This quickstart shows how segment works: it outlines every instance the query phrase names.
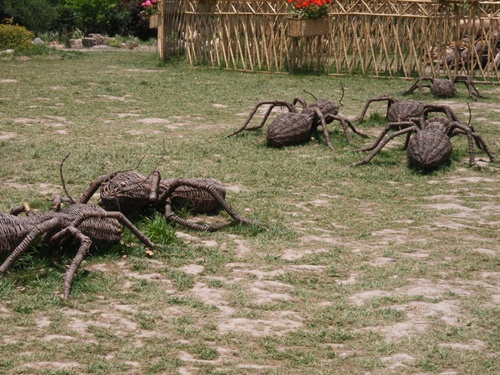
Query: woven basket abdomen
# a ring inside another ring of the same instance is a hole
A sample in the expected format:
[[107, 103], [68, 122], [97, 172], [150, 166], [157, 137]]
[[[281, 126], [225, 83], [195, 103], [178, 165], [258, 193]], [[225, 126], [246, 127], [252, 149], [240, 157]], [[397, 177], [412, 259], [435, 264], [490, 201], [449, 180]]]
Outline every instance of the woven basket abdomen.
[[[191, 186], [181, 185], [176, 189], [172, 195], [172, 205], [184, 206], [193, 211], [201, 213], [207, 213], [216, 209], [219, 205], [210, 193], [204, 190], [195, 188]], [[208, 185], [212, 185], [225, 200], [226, 195], [226, 191], [223, 185], [220, 181], [215, 179], [198, 178], [188, 179], [182, 179], [187, 182], [192, 181], [192, 182], [201, 183]], [[161, 180], [161, 191], [167, 190], [171, 182], [176, 181], [176, 179]]]
[[454, 96], [456, 92], [456, 89], [452, 81], [445, 79], [437, 79], [439, 80], [435, 80], [430, 89], [432, 94], [437, 97], [442, 98], [450, 98]]
[[295, 145], [310, 141], [311, 137], [311, 129], [312, 125], [308, 119], [308, 117], [301, 114], [293, 113], [286, 113], [288, 114], [283, 114], [277, 117], [270, 125], [267, 132], [267, 142], [269, 146], [276, 147]]
[[424, 107], [423, 103], [417, 101], [411, 100], [402, 100], [394, 103], [388, 108], [387, 115], [389, 122], [394, 122], [407, 121], [413, 118], [419, 118], [423, 116], [424, 111]]
[[410, 140], [408, 147], [408, 155], [411, 162], [413, 164], [424, 169], [430, 169], [435, 168], [445, 163], [450, 159], [452, 151], [452, 145], [448, 136], [443, 133], [430, 130], [424, 130], [416, 133]]
[[23, 218], [7, 214], [0, 214], [0, 254], [11, 253], [16, 247], [24, 238], [32, 227], [31, 225], [27, 225], [27, 221]]
[[104, 217], [107, 211], [98, 206], [83, 204], [73, 204], [61, 210], [62, 214], [66, 215], [71, 219], [75, 219], [80, 215], [87, 213], [95, 215], [97, 217], [91, 217], [83, 221], [77, 228], [79, 230], [85, 235], [89, 237], [94, 245], [98, 246], [102, 245], [107, 246], [113, 245], [119, 242], [122, 236], [123, 228], [121, 224], [116, 219], [110, 218], [100, 218], [98, 215], [102, 213]]

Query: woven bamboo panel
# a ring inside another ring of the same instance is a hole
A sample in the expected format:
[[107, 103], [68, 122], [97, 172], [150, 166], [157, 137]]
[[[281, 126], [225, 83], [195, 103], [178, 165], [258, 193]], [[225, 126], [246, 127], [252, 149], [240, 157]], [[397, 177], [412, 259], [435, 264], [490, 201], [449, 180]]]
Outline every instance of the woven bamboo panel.
[[202, 63], [224, 68], [254, 71], [280, 71], [286, 68], [287, 39], [284, 32], [285, 26], [282, 21], [286, 6], [286, 2], [244, 1], [209, 1], [212, 5], [208, 12], [199, 12], [200, 5], [204, 0], [188, 0], [186, 11], [186, 54], [191, 64], [197, 64]]
[[300, 38], [288, 36], [288, 21], [289, 16], [286, 0], [276, 1], [254, 0], [239, 1], [219, 0], [183, 0], [185, 4], [185, 28], [182, 34], [186, 54], [191, 64], [204, 64], [236, 70], [281, 72], [299, 69], [311, 69], [330, 74], [362, 74], [372, 76], [394, 76], [413, 77], [417, 75], [445, 76], [450, 77], [460, 74], [468, 74], [477, 80], [498, 81], [500, 77], [500, 1], [426, 0], [331, 0], [329, 20], [329, 32], [325, 35]]
[[337, 20], [332, 31], [338, 44], [332, 46], [332, 60], [329, 66], [332, 73], [360, 73], [378, 76], [382, 75], [410, 77], [414, 74], [452, 77], [458, 74], [467, 74], [487, 80], [499, 81], [500, 43], [500, 2], [427, 1], [354, 1], [334, 0], [331, 5], [330, 16]]

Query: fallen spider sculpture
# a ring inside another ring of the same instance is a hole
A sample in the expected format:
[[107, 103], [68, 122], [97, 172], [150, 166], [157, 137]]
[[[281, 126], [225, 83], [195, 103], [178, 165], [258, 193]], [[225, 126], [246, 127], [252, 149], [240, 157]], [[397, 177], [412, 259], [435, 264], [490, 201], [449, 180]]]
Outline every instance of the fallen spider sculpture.
[[[201, 178], [161, 179], [160, 172], [156, 170], [148, 177], [134, 171], [118, 172], [101, 176], [93, 182], [88, 187], [74, 203], [87, 203], [98, 190], [100, 194], [98, 204], [107, 210], [117, 210], [126, 214], [141, 211], [150, 206], [164, 209], [166, 219], [192, 229], [212, 232], [236, 223], [260, 225], [257, 221], [245, 218], [236, 212], [225, 199], [226, 191], [222, 183], [218, 180]], [[172, 208], [178, 206], [183, 206], [194, 212], [201, 213], [208, 213], [217, 209], [224, 209], [232, 218], [234, 222], [228, 222], [216, 224], [198, 224], [177, 216]]]
[[[432, 95], [439, 98], [451, 98], [456, 94], [457, 90], [455, 85], [458, 81], [464, 83], [467, 87], [470, 98], [476, 101], [478, 97], [482, 97], [469, 76], [456, 76], [453, 80], [445, 79], [436, 79], [432, 77], [421, 77], [406, 91], [402, 94], [409, 94], [418, 88], [420, 93], [422, 93], [422, 88], [429, 88]], [[431, 83], [425, 84], [426, 80]]]
[[[331, 123], [335, 120], [339, 121], [343, 129], [347, 141], [350, 142], [349, 127], [355, 133], [361, 136], [366, 136], [355, 128], [349, 119], [339, 115], [339, 105], [332, 101], [326, 100], [317, 100], [308, 106], [303, 98], [295, 98], [292, 102], [280, 100], [262, 101], [257, 104], [250, 113], [242, 127], [228, 136], [229, 137], [233, 136], [245, 130], [256, 130], [262, 128], [265, 124], [272, 111], [276, 107], [286, 107], [289, 112], [278, 116], [272, 121], [268, 128], [266, 135], [268, 146], [277, 147], [296, 145], [310, 141], [312, 133], [317, 133], [317, 128], [321, 125], [324, 138], [325, 138], [328, 148], [333, 149], [333, 147], [327, 125]], [[268, 106], [260, 125], [246, 128], [260, 107], [266, 105]], [[301, 112], [297, 107], [298, 102], [302, 107]]]
[[452, 121], [447, 118], [441, 117], [432, 117], [422, 123], [416, 122], [411, 126], [397, 131], [385, 137], [388, 133], [390, 127], [386, 127], [373, 146], [362, 150], [373, 150], [364, 160], [353, 164], [357, 166], [368, 163], [385, 145], [393, 139], [401, 135], [407, 134], [406, 142], [403, 149], [407, 149], [409, 159], [412, 164], [425, 170], [437, 168], [447, 162], [451, 158], [452, 149], [451, 138], [457, 135], [462, 134], [466, 135], [468, 140], [469, 156], [469, 165], [472, 166], [476, 165], [475, 159], [474, 140], [479, 148], [486, 152], [491, 162], [495, 161], [493, 154], [490, 152], [482, 137], [476, 133], [473, 127], [464, 125], [457, 121]]
[[[77, 252], [64, 277], [63, 288], [63, 300], [68, 300], [70, 293], [73, 279], [84, 258], [88, 255], [91, 245], [110, 246], [119, 243], [122, 236], [123, 226], [127, 227], [143, 244], [150, 248], [154, 247], [153, 243], [141, 232], [120, 212], [109, 212], [100, 207], [86, 204], [75, 204], [61, 209], [60, 202], [56, 202], [51, 210], [46, 212], [37, 212], [30, 210], [28, 204], [12, 209], [10, 214], [0, 214], [0, 254], [10, 254], [0, 267], [0, 273], [5, 274], [9, 269], [40, 236], [45, 243], [54, 246], [60, 246], [68, 242], [74, 242], [79, 245]], [[25, 212], [24, 216], [18, 215]]]

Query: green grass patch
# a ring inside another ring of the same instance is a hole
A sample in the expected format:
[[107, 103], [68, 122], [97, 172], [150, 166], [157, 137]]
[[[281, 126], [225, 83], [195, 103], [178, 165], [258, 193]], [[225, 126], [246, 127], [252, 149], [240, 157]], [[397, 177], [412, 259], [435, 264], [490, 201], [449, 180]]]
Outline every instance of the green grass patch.
[[[500, 368], [493, 359], [498, 351], [498, 243], [497, 238], [499, 181], [497, 164], [481, 162], [481, 169], [468, 168], [467, 140], [462, 136], [453, 137], [453, 154], [450, 163], [428, 174], [410, 166], [401, 141], [383, 149], [367, 166], [351, 166], [366, 155], [356, 150], [371, 143], [386, 124], [385, 105], [373, 105], [359, 129], [371, 135], [367, 140], [354, 134], [348, 144], [338, 121], [329, 126], [334, 150], [329, 150], [322, 138], [298, 146], [275, 149], [266, 147], [266, 131], [274, 113], [263, 129], [226, 137], [241, 126], [256, 103], [263, 100], [291, 100], [295, 97], [339, 99], [341, 83], [346, 91], [340, 113], [355, 122], [368, 98], [384, 94], [398, 96], [409, 84], [403, 80], [280, 74], [247, 74], [187, 65], [183, 60], [159, 62], [155, 53], [120, 49], [110, 51], [60, 52], [38, 48], [2, 60], [0, 79], [0, 210], [5, 213], [24, 202], [39, 211], [47, 210], [54, 195], [64, 194], [58, 164], [71, 152], [63, 168], [68, 193], [75, 198], [102, 174], [135, 168], [145, 176], [159, 168], [163, 178], [202, 177], [219, 179], [227, 187], [227, 200], [238, 213], [263, 223], [264, 227], [237, 225], [212, 233], [201, 233], [167, 223], [161, 212], [147, 211], [129, 218], [157, 245], [150, 254], [127, 229], [121, 243], [112, 248], [93, 249], [76, 275], [70, 301], [61, 302], [62, 278], [76, 251], [73, 245], [56, 252], [41, 242], [29, 249], [0, 280], [0, 352], [0, 372], [12, 374], [33, 373], [178, 373], [183, 372], [239, 374], [342, 373], [439, 373], [452, 370], [458, 373], [497, 374]], [[474, 126], [495, 154], [499, 154], [497, 88], [485, 85], [479, 88], [486, 98], [471, 104]], [[204, 215], [178, 210], [182, 218], [202, 222], [231, 219], [224, 212]], [[449, 102], [462, 121], [468, 121], [467, 97], [460, 95]], [[477, 150], [477, 158], [485, 159], [483, 151]], [[425, 94], [418, 100], [434, 100]]]

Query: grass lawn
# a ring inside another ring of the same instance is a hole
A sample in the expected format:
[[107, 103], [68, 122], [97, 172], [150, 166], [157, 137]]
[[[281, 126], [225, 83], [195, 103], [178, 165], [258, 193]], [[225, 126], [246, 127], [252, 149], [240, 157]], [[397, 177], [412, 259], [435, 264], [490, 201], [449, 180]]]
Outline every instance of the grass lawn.
[[[0, 281], [0, 373], [16, 374], [498, 374], [500, 346], [500, 164], [480, 161], [480, 168], [469, 168], [466, 137], [454, 137], [451, 163], [427, 174], [409, 166], [406, 152], [401, 150], [405, 137], [396, 138], [367, 165], [352, 167], [366, 155], [356, 150], [371, 143], [385, 125], [385, 103], [372, 104], [367, 121], [357, 127], [370, 136], [367, 140], [352, 133], [352, 143], [347, 143], [339, 123], [330, 124], [333, 152], [321, 138], [299, 146], [276, 149], [265, 146], [265, 128], [226, 137], [241, 126], [258, 101], [301, 97], [313, 102], [306, 90], [318, 97], [338, 101], [345, 89], [341, 114], [354, 121], [368, 98], [386, 93], [397, 97], [412, 84], [403, 80], [303, 75], [249, 74], [189, 66], [182, 62], [159, 64], [154, 52], [114, 50], [21, 57], [0, 60], [0, 213], [27, 201], [34, 210], [46, 211], [54, 194], [64, 195], [58, 165], [70, 153], [64, 167], [66, 189], [75, 198], [99, 175], [134, 168], [146, 176], [156, 167], [164, 177], [207, 177], [219, 179], [227, 188], [227, 200], [237, 212], [266, 224], [267, 230], [238, 225], [213, 233], [201, 233], [165, 223], [161, 215], [132, 217], [135, 223], [159, 244], [151, 258], [128, 231], [122, 244], [111, 249], [94, 249], [77, 273], [69, 302], [61, 302], [62, 277], [75, 249], [65, 249], [54, 263], [47, 254], [48, 248], [39, 244], [29, 250]], [[479, 91], [487, 98], [471, 103], [472, 123], [494, 153], [500, 156], [500, 88], [496, 85], [479, 85]], [[459, 84], [456, 98], [436, 102], [450, 105], [463, 122], [469, 121], [467, 89]], [[426, 90], [421, 96], [417, 91], [408, 98], [430, 102], [434, 100]], [[477, 159], [488, 159], [482, 151], [476, 150]], [[199, 220], [213, 220], [200, 214]]]

